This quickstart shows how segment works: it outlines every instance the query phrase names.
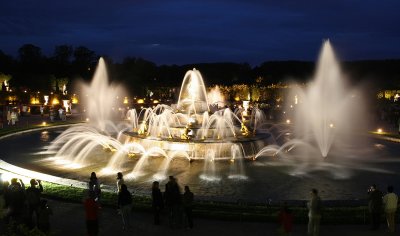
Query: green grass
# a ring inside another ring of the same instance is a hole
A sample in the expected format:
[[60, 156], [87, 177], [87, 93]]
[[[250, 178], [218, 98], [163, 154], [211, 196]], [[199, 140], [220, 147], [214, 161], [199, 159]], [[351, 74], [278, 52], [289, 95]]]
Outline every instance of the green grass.
[[36, 128], [54, 127], [62, 125], [71, 125], [75, 124], [82, 123], [82, 122], [75, 121], [77, 122], [71, 122], [60, 121], [56, 122], [50, 123], [48, 121], [46, 125], [39, 124], [35, 125], [20, 126], [16, 126], [16, 127], [11, 126], [1, 129], [0, 130], [0, 136], [8, 135], [8, 134], [20, 132], [24, 131], [38, 129]]
[[370, 131], [369, 133], [373, 134], [387, 137], [396, 138], [400, 139], [400, 135], [399, 134], [384, 132]]

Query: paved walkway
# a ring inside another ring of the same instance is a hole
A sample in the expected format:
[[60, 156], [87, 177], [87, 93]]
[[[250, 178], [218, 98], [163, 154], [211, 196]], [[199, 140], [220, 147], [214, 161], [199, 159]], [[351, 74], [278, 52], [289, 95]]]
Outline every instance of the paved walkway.
[[[8, 125], [6, 120], [4, 123], [2, 129], [6, 130], [10, 130], [18, 128], [24, 128], [37, 125], [41, 125], [44, 122], [51, 123], [48, 115], [46, 115], [42, 117], [39, 115], [27, 115], [23, 116], [20, 116], [18, 122], [15, 123], [15, 125]], [[56, 120], [54, 121], [61, 124], [62, 123], [66, 123], [83, 121], [84, 119], [83, 115], [81, 114], [75, 114], [71, 115], [68, 115], [66, 121]]]
[[[254, 222], [225, 221], [209, 219], [194, 219], [195, 226], [192, 230], [184, 229], [169, 229], [165, 214], [162, 219], [162, 225], [156, 226], [152, 225], [153, 219], [151, 213], [141, 212], [133, 212], [132, 219], [132, 228], [125, 231], [122, 229], [122, 225], [120, 217], [115, 209], [109, 207], [101, 208], [100, 235], [115, 235], [113, 236], [121, 235], [195, 235], [208, 236], [217, 235], [221, 236], [248, 235], [277, 235], [276, 232], [277, 225], [272, 223]], [[49, 204], [53, 210], [54, 214], [51, 220], [51, 226], [55, 235], [85, 235], [85, 225], [83, 204], [62, 202], [50, 200]], [[374, 236], [391, 235], [385, 232], [387, 226], [382, 223], [380, 231], [370, 231], [368, 225], [321, 225], [321, 236], [343, 236], [350, 235], [355, 236], [359, 235], [366, 236]], [[293, 236], [298, 235], [306, 235], [306, 224], [300, 224], [294, 226]]]

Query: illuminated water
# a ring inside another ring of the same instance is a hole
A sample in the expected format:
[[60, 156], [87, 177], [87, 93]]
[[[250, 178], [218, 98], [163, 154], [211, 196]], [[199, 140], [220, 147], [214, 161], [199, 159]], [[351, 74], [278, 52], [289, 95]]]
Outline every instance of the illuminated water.
[[[324, 166], [302, 175], [288, 175], [289, 168], [282, 160], [262, 158], [255, 161], [244, 161], [243, 166], [247, 179], [238, 179], [230, 178], [230, 162], [217, 162], [215, 168], [219, 181], [210, 181], [200, 178], [203, 172], [203, 162], [197, 161], [190, 163], [183, 159], [177, 159], [171, 163], [166, 175], [174, 175], [178, 180], [181, 186], [189, 184], [197, 199], [206, 199], [236, 201], [240, 199], [263, 202], [270, 198], [275, 202], [279, 200], [308, 199], [309, 195], [309, 188], [319, 188], [324, 199], [362, 199], [366, 197], [366, 190], [369, 185], [375, 182], [383, 191], [389, 183], [395, 185], [400, 179], [400, 165], [399, 161], [400, 145], [377, 139], [369, 139], [371, 144], [360, 150], [359, 157], [356, 165], [350, 161], [346, 167], [351, 169], [349, 179], [336, 177], [322, 168], [335, 167], [335, 162], [326, 162]], [[90, 155], [94, 162], [91, 166], [74, 169], [67, 168], [63, 165], [54, 165], [53, 161], [45, 159], [52, 156], [45, 153], [50, 142], [58, 136], [62, 130], [50, 130], [46, 133], [41, 132], [19, 135], [5, 139], [0, 142], [0, 155], [3, 160], [22, 167], [54, 175], [87, 181], [92, 171], [96, 171], [100, 180], [103, 184], [115, 187], [116, 172], [111, 175], [101, 174], [101, 170], [112, 153], [106, 152], [101, 148], [94, 149]], [[150, 194], [151, 184], [153, 177], [150, 172], [140, 180], [127, 180], [128, 186], [134, 190], [136, 194]], [[163, 158], [150, 158], [148, 168], [161, 165]], [[128, 164], [133, 166], [140, 160], [137, 158], [128, 159]], [[163, 192], [166, 180], [162, 179], [160, 184]], [[301, 165], [300, 161], [296, 164]]]

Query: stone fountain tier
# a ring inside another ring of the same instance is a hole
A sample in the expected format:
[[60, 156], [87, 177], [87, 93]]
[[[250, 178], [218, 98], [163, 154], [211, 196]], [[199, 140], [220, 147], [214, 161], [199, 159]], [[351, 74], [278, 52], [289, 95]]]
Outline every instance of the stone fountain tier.
[[233, 155], [232, 150], [232, 146], [239, 145], [242, 151], [242, 158], [251, 159], [265, 146], [273, 142], [271, 135], [267, 133], [261, 133], [248, 137], [241, 136], [239, 137], [232, 137], [221, 139], [195, 139], [185, 140], [178, 138], [170, 138], [154, 137], [139, 135], [135, 132], [124, 131], [120, 137], [120, 140], [125, 140], [125, 143], [138, 143], [143, 146], [145, 150], [152, 148], [160, 148], [165, 151], [169, 155], [185, 157], [191, 160], [203, 160], [212, 152], [215, 160], [221, 160], [232, 159]]
[[[230, 138], [249, 138], [255, 135], [250, 134], [248, 135], [243, 135], [241, 132], [240, 127], [234, 127], [234, 131], [226, 127], [222, 129], [212, 128], [203, 128], [199, 126], [188, 126], [190, 127], [182, 126], [174, 126], [176, 127], [171, 127], [163, 129], [157, 132], [155, 131], [151, 131], [151, 135], [147, 136], [157, 137], [165, 139], [181, 139], [182, 134], [186, 132], [191, 132], [190, 137], [191, 135], [191, 140], [202, 140], [207, 139], [216, 140]], [[132, 132], [137, 134], [137, 129]]]

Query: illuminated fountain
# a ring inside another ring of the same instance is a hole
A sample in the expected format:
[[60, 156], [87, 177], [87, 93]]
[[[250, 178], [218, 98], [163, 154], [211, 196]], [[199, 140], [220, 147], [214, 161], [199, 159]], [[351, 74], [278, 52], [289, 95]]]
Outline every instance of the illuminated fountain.
[[[325, 42], [319, 60], [314, 82], [306, 90], [294, 89], [295, 106], [291, 124], [267, 124], [264, 112], [243, 100], [243, 106], [233, 111], [228, 108], [214, 107], [215, 111], [211, 112], [209, 101], [221, 100], [220, 96], [207, 94], [201, 74], [195, 69], [188, 71], [184, 76], [177, 104], [171, 106], [160, 104], [153, 108], [145, 108], [139, 111], [132, 109], [127, 112], [127, 122], [116, 126], [107, 118], [113, 104], [109, 103], [116, 94], [116, 88], [108, 85], [104, 62], [100, 61], [92, 83], [86, 90], [90, 95], [88, 111], [91, 116], [89, 121], [93, 121], [97, 130], [73, 128], [60, 136], [49, 150], [57, 151], [56, 156], [71, 166], [85, 166], [90, 164], [90, 155], [95, 146], [102, 146], [104, 150], [110, 151], [103, 169], [104, 174], [122, 171], [128, 172], [128, 177], [139, 178], [150, 175], [155, 179], [165, 178], [171, 163], [178, 158], [189, 161], [200, 160], [204, 163], [202, 172], [199, 177], [205, 180], [221, 180], [221, 174], [216, 167], [217, 163], [224, 160], [230, 163], [229, 178], [238, 179], [245, 179], [244, 160], [255, 160], [262, 156], [281, 157], [281, 164], [296, 167], [298, 173], [309, 170], [311, 165], [319, 167], [326, 165], [319, 156], [326, 157], [333, 144], [339, 149], [344, 149], [340, 142], [348, 139], [349, 135], [344, 135], [345, 131], [354, 125], [355, 109], [354, 96], [346, 90], [341, 80], [342, 75], [330, 44]], [[150, 164], [155, 157], [163, 160], [157, 164]], [[316, 156], [315, 147], [319, 149], [321, 154]], [[341, 135], [341, 140], [334, 139], [335, 135]], [[110, 94], [107, 99], [99, 94]], [[118, 133], [113, 137], [104, 134]], [[60, 148], [61, 143], [65, 144]], [[132, 159], [136, 160], [133, 164]]]
[[[100, 130], [105, 132], [108, 129], [114, 125], [110, 122], [113, 110], [111, 109], [117, 106], [117, 99], [115, 99], [125, 91], [119, 86], [109, 84], [107, 71], [105, 62], [103, 58], [100, 58], [99, 62], [91, 83], [89, 84], [82, 83], [79, 87], [82, 87], [83, 93], [85, 96], [83, 100], [86, 110], [87, 115], [92, 125], [96, 126]], [[115, 131], [115, 126], [112, 130]]]
[[[215, 162], [222, 160], [231, 160], [232, 166], [243, 165], [243, 159], [252, 159], [256, 154], [268, 141], [270, 134], [266, 132], [255, 132], [256, 125], [265, 121], [260, 119], [266, 116], [255, 115], [263, 113], [255, 107], [251, 113], [248, 109], [246, 114], [243, 110], [234, 112], [228, 108], [218, 109], [214, 106], [215, 112], [211, 112], [204, 83], [199, 71], [192, 69], [185, 74], [178, 101], [177, 106], [158, 105], [154, 108], [145, 108], [138, 112], [133, 109], [127, 112], [127, 117], [132, 125], [131, 131], [125, 131], [118, 139], [123, 143], [130, 144], [134, 143], [140, 145], [142, 150], [163, 150], [157, 152], [166, 158], [163, 166], [169, 166], [169, 162], [176, 158], [184, 158], [190, 160], [204, 160], [204, 173], [200, 177], [207, 180], [218, 180], [215, 170]], [[141, 158], [131, 174], [136, 177], [141, 168], [139, 164], [143, 158], [148, 158], [148, 151], [142, 152], [135, 147], [126, 151], [131, 155], [140, 155]], [[245, 178], [243, 168], [237, 167], [231, 169], [231, 178]], [[105, 170], [115, 170], [119, 168], [121, 160], [111, 159]], [[213, 98], [220, 100], [222, 96], [216, 95], [214, 90]], [[221, 103], [224, 101], [216, 101], [215, 103]], [[249, 129], [254, 131], [250, 133]], [[119, 156], [117, 158], [124, 158]]]
[[[113, 106], [118, 113], [118, 108], [114, 103], [116, 96], [124, 97], [117, 87], [109, 84], [104, 62], [100, 61], [92, 83], [85, 86], [87, 93], [80, 96], [80, 101], [89, 100], [86, 106], [90, 121], [83, 125], [73, 125], [65, 131], [63, 127], [33, 132], [33, 139], [26, 135], [20, 135], [1, 142], [0, 147], [9, 152], [3, 155], [10, 163], [23, 166], [30, 158], [34, 159], [28, 166], [49, 174], [69, 179], [86, 180], [90, 172], [95, 171], [106, 187], [115, 186], [115, 173], [123, 172], [126, 182], [135, 189], [135, 193], [148, 195], [152, 180], [159, 180], [163, 186], [168, 175], [174, 175], [182, 186], [187, 184], [201, 197], [209, 197], [218, 200], [254, 199], [263, 203], [267, 199], [307, 199], [309, 186], [316, 186], [327, 199], [353, 199], [363, 197], [365, 182], [387, 184], [387, 178], [393, 179], [393, 174], [400, 171], [398, 156], [399, 148], [393, 145], [374, 140], [372, 145], [365, 141], [363, 102], [359, 92], [344, 84], [345, 78], [341, 72], [330, 45], [327, 41], [322, 49], [314, 79], [306, 88], [300, 86], [285, 98], [287, 102], [286, 115], [281, 122], [268, 123], [264, 113], [253, 104], [246, 101], [233, 111], [224, 107], [224, 101], [216, 89], [207, 94], [200, 72], [194, 69], [185, 74], [177, 104], [170, 105], [160, 104], [154, 107], [128, 111], [126, 120], [117, 124], [111, 122]], [[34, 155], [29, 156], [17, 149], [22, 146]], [[43, 151], [38, 152], [37, 147], [43, 147]], [[342, 180], [352, 177], [351, 181]]]
[[[206, 89], [200, 72], [195, 69], [188, 71], [184, 76], [177, 104], [172, 106], [160, 104], [153, 108], [145, 108], [139, 111], [132, 109], [127, 112], [127, 121], [118, 125], [111, 122], [111, 107], [116, 106], [113, 102], [120, 90], [117, 86], [109, 86], [104, 62], [101, 58], [91, 84], [83, 86], [88, 99], [86, 105], [90, 123], [86, 126], [72, 127], [60, 135], [52, 144], [47, 153], [55, 153], [52, 160], [69, 168], [80, 168], [92, 165], [91, 155], [100, 147], [107, 152], [107, 163], [103, 169], [105, 174], [123, 170], [129, 172], [128, 177], [139, 178], [147, 174], [146, 168], [154, 157], [162, 157], [164, 161], [151, 168], [153, 178], [159, 179], [165, 177], [170, 164], [174, 159], [195, 160], [204, 160], [204, 173], [200, 177], [207, 180], [220, 180], [215, 170], [216, 161], [225, 160], [231, 162], [230, 178], [246, 179], [243, 163], [243, 159], [252, 159], [261, 148], [265, 146], [270, 135], [266, 132], [255, 132], [256, 125], [262, 122], [259, 115], [261, 111], [255, 108], [252, 110], [253, 116], [249, 110], [238, 110], [234, 112], [227, 108], [211, 112]], [[133, 164], [128, 164], [132, 158], [138, 160]], [[214, 94], [215, 99], [221, 100], [221, 96]]]
[[274, 155], [280, 157], [282, 165], [288, 165], [294, 168], [293, 174], [302, 174], [317, 170], [326, 170], [336, 177], [348, 177], [350, 173], [349, 169], [355, 168], [353, 159], [359, 154], [359, 149], [366, 145], [365, 138], [359, 136], [360, 131], [365, 133], [366, 127], [364, 105], [360, 91], [348, 87], [345, 83], [345, 76], [341, 71], [330, 42], [325, 40], [322, 48], [313, 80], [304, 89], [300, 86], [295, 86], [288, 97], [287, 114], [287, 122], [292, 129], [283, 131], [281, 133], [289, 136], [279, 145], [267, 145], [255, 157]]

